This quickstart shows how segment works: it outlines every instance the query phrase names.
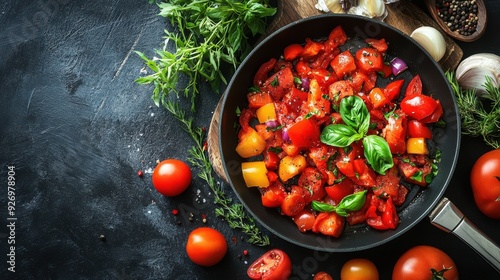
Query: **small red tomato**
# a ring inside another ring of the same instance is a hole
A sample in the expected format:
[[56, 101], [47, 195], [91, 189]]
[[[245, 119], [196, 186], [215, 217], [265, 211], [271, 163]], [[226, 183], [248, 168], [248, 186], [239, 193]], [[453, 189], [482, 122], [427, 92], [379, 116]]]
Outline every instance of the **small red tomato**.
[[500, 219], [500, 149], [496, 149], [488, 152], [481, 156], [474, 164], [471, 173], [471, 184], [475, 202], [480, 211], [487, 216], [494, 219]]
[[251, 264], [247, 270], [248, 277], [252, 279], [271, 280], [288, 279], [291, 273], [292, 269], [292, 264], [290, 259], [288, 255], [283, 251], [279, 249], [272, 249], [265, 253], [257, 259]]
[[212, 266], [220, 262], [227, 252], [227, 243], [225, 237], [218, 230], [208, 227], [201, 227], [194, 230], [189, 234], [186, 246], [186, 251], [192, 262], [202, 266]]
[[[411, 248], [402, 255], [400, 257], [397, 261], [393, 269], [392, 280], [404, 280], [408, 279], [417, 280], [440, 279], [457, 280], [459, 279], [457, 267], [453, 261], [446, 253], [439, 249], [431, 246], [424, 245], [420, 245]], [[438, 276], [440, 273], [441, 277]]]
[[314, 276], [313, 280], [333, 280], [333, 278], [327, 273], [322, 271], [317, 273]]
[[156, 190], [160, 193], [166, 196], [176, 196], [180, 194], [185, 191], [190, 184], [192, 177], [192, 173], [190, 168], [187, 164], [182, 161], [175, 159], [168, 159], [159, 163], [155, 168], [153, 172], [152, 178], [152, 182]]

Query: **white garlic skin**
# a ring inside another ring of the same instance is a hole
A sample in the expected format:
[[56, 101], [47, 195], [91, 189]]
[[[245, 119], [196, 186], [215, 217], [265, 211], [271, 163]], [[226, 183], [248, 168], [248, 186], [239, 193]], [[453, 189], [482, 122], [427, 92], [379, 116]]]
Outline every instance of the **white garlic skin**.
[[486, 82], [486, 77], [490, 78], [494, 86], [497, 87], [500, 85], [500, 56], [490, 53], [478, 53], [473, 55], [472, 55], [461, 61], [456, 70], [456, 78], [461, 87], [468, 89], [475, 89], [478, 96], [483, 97], [488, 94], [483, 86]]
[[410, 37], [416, 41], [430, 54], [435, 61], [441, 60], [444, 55], [446, 51], [446, 42], [443, 35], [436, 28], [429, 26], [423, 26], [416, 29], [411, 33]]

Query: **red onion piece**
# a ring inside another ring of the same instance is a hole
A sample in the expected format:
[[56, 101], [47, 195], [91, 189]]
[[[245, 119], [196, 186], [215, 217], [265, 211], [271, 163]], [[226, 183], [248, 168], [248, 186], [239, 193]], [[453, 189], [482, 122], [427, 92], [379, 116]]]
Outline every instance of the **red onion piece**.
[[269, 120], [265, 122], [266, 126], [270, 128], [276, 128], [278, 126], [278, 122], [275, 120]]
[[282, 137], [283, 141], [287, 142], [290, 141], [289, 135], [287, 129], [283, 129], [282, 132]]
[[306, 76], [305, 78], [301, 78], [301, 86], [303, 90], [307, 92], [308, 90], [309, 92], [310, 82], [309, 80]]
[[398, 75], [407, 69], [408, 69], [406, 62], [401, 59], [397, 57], [396, 57], [390, 61], [391, 66], [393, 75], [396, 76]]

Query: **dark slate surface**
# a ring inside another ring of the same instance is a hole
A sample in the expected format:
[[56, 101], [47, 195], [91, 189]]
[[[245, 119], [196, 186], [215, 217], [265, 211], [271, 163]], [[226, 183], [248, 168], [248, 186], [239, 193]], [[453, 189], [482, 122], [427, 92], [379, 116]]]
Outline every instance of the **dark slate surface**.
[[[243, 233], [230, 228], [214, 214], [213, 197], [202, 180], [195, 178], [191, 187], [178, 198], [164, 198], [154, 190], [151, 183], [151, 172], [158, 160], [173, 157], [186, 160], [191, 143], [188, 136], [180, 130], [178, 124], [164, 109], [155, 107], [150, 98], [151, 87], [134, 84], [143, 65], [133, 50], [142, 51], [152, 57], [154, 48], [159, 48], [164, 28], [173, 29], [157, 13], [157, 7], [145, 1], [79, 1], [59, 0], [9, 1], [0, 4], [0, 215], [1, 224], [0, 231], [1, 279], [245, 279], [248, 264], [269, 248], [260, 248], [242, 241]], [[456, 262], [463, 279], [499, 279], [499, 275], [461, 241], [423, 221], [403, 236], [381, 247], [355, 253], [329, 254], [303, 249], [271, 236], [272, 245], [288, 252], [294, 264], [293, 279], [311, 279], [313, 273], [324, 269], [338, 279], [341, 265], [348, 259], [358, 257], [371, 258], [379, 268], [382, 279], [389, 278], [397, 257], [410, 247], [420, 244], [434, 245], [446, 251]], [[482, 216], [474, 206], [468, 182], [469, 171], [474, 161], [489, 148], [477, 140], [464, 138], [457, 171], [446, 195], [481, 229], [500, 244], [500, 223]], [[184, 248], [188, 232], [202, 225], [212, 226], [223, 232], [228, 239], [229, 249], [222, 263], [210, 268], [199, 267], [188, 260]], [[489, 0], [488, 28], [483, 38], [473, 43], [461, 44], [466, 56], [478, 52], [492, 52], [500, 54], [496, 32], [500, 26], [498, 1]], [[204, 86], [196, 122], [201, 126], [207, 126], [219, 97]], [[9, 165], [15, 168], [15, 227], [10, 231], [7, 207], [8, 196], [7, 191]], [[15, 240], [15, 273], [8, 271], [10, 249], [9, 240]], [[231, 197], [235, 198], [229, 186], [220, 181]], [[180, 209], [180, 216], [171, 215], [172, 209]], [[201, 214], [207, 214], [207, 224], [202, 223]], [[137, 176], [138, 169], [145, 172], [143, 179]], [[188, 215], [191, 211], [196, 219], [190, 223]], [[241, 256], [244, 249], [250, 251], [248, 256]]]

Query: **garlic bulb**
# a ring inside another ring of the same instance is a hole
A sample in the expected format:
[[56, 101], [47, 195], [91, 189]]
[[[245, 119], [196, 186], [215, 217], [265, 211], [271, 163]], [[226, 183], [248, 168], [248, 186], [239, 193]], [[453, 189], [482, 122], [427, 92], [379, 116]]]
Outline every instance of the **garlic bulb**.
[[343, 4], [341, 0], [318, 0], [318, 3], [314, 6], [319, 10], [325, 12], [341, 13], [345, 13], [343, 6]]
[[472, 89], [476, 89], [476, 92], [479, 96], [484, 97], [484, 95], [488, 94], [483, 86], [484, 86], [487, 76], [491, 79], [494, 86], [498, 87], [500, 83], [500, 56], [490, 53], [478, 53], [473, 55], [472, 55], [461, 61], [456, 70], [456, 77], [458, 82], [463, 88]]
[[443, 35], [436, 28], [429, 26], [423, 26], [416, 29], [411, 33], [410, 37], [416, 41], [430, 54], [435, 61], [439, 61], [444, 55], [446, 51], [446, 42]]
[[358, 2], [358, 6], [364, 8], [365, 11], [367, 16], [372, 18], [375, 17], [381, 17], [385, 14], [386, 10], [384, 0], [359, 0]]

